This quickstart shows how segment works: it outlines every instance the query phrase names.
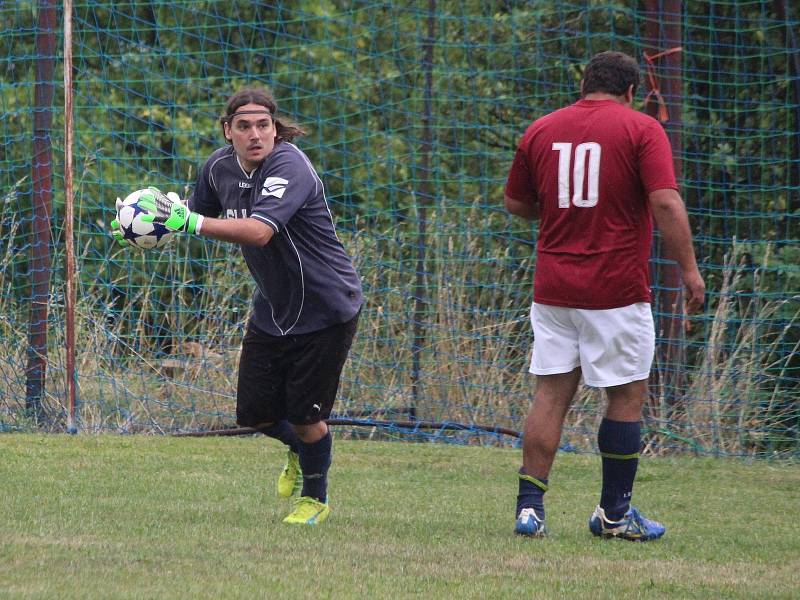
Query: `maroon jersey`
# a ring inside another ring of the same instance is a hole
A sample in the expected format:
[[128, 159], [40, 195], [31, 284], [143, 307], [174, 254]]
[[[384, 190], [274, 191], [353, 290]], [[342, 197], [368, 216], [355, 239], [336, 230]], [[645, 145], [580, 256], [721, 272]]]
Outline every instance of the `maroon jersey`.
[[647, 194], [658, 189], [677, 189], [669, 141], [660, 124], [654, 119], [612, 100], [583, 100], [540, 118], [531, 124], [520, 141], [504, 191], [512, 199], [539, 204], [540, 222], [534, 285], [534, 301], [541, 304], [586, 309], [609, 309], [651, 300], [648, 265], [652, 238], [652, 217]]

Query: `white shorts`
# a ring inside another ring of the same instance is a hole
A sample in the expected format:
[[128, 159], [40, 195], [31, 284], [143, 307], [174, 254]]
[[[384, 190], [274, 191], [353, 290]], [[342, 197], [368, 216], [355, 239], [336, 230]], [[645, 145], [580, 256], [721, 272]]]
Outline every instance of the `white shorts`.
[[534, 340], [530, 372], [536, 375], [545, 375], [567, 373], [580, 366], [585, 383], [590, 386], [603, 388], [620, 385], [648, 378], [654, 355], [655, 343], [655, 332], [650, 303], [637, 303], [619, 308], [603, 310], [573, 309], [533, 303], [531, 307], [531, 320], [534, 336]]

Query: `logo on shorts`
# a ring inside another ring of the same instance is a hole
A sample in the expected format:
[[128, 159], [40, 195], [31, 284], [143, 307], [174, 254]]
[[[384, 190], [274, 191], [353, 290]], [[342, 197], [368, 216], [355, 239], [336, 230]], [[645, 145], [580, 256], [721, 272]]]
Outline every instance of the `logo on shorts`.
[[314, 404], [311, 406], [319, 412], [321, 409], [320, 405], [316, 404]]
[[278, 177], [267, 177], [264, 182], [261, 194], [263, 196], [274, 196], [281, 199], [289, 182], [288, 180]]

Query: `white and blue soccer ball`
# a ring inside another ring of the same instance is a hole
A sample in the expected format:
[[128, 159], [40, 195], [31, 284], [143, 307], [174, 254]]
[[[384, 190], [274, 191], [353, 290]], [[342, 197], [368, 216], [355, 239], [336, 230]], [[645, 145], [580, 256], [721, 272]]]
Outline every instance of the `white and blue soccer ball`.
[[117, 219], [119, 226], [119, 231], [122, 235], [122, 239], [134, 246], [141, 249], [152, 249], [161, 247], [168, 243], [174, 234], [162, 224], [147, 222], [140, 218], [148, 213], [138, 205], [138, 201], [144, 196], [154, 194], [148, 189], [140, 189], [129, 194], [118, 204]]

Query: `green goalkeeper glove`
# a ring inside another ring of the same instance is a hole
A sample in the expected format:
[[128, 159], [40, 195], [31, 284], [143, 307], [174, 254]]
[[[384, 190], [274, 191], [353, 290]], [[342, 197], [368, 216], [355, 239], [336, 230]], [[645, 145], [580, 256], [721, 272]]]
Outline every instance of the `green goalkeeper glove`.
[[[112, 231], [111, 232], [112, 237], [116, 240], [119, 245], [123, 247], [130, 245], [124, 238], [121, 229], [119, 221], [115, 217], [111, 222]], [[117, 216], [119, 213], [119, 211], [123, 204], [123, 202], [118, 196], [115, 206]]]
[[168, 229], [172, 231], [196, 234], [200, 232], [204, 216], [192, 212], [181, 202], [177, 194], [170, 192], [165, 194], [153, 186], [148, 188], [152, 193], [152, 199], [144, 194], [136, 203], [150, 214], [141, 216], [141, 221], [161, 223]]

